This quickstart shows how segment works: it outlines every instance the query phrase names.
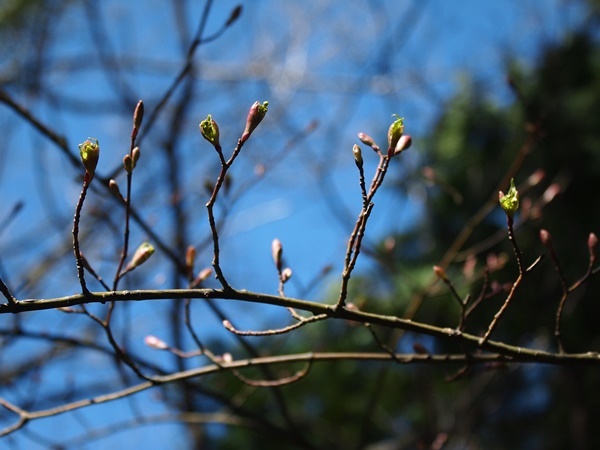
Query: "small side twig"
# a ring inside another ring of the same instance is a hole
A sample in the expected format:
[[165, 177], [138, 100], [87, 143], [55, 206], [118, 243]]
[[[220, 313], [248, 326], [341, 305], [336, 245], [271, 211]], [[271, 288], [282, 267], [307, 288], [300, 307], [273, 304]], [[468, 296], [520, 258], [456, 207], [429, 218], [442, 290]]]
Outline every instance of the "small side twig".
[[240, 371], [233, 369], [232, 374], [241, 381], [246, 384], [250, 386], [257, 387], [277, 387], [291, 384], [301, 380], [303, 378], [308, 374], [312, 365], [312, 361], [308, 361], [304, 369], [298, 371], [292, 375], [278, 379], [274, 380], [253, 380], [246, 377], [241, 374]]
[[458, 293], [455, 287], [450, 279], [447, 275], [444, 269], [439, 266], [434, 266], [433, 270], [436, 275], [447, 285], [450, 290], [452, 296], [457, 302], [459, 306], [460, 310], [460, 316], [459, 323], [457, 329], [462, 331], [464, 328], [467, 312], [466, 307], [469, 299], [468, 295], [466, 299], [467, 300], [463, 300]]
[[594, 273], [594, 267], [596, 260], [596, 248], [598, 244], [598, 238], [594, 233], [590, 233], [588, 240], [588, 248], [590, 256], [587, 270], [585, 274], [578, 280], [569, 287], [557, 257], [553, 246], [552, 237], [547, 230], [543, 229], [540, 232], [540, 239], [549, 251], [555, 269], [559, 278], [562, 290], [562, 295], [557, 308], [554, 333], [560, 355], [565, 352], [561, 334], [561, 323], [563, 312], [567, 299], [571, 292], [578, 288], [588, 280]]
[[18, 304], [16, 299], [11, 293], [9, 289], [2, 279], [0, 277], [0, 292], [4, 295], [8, 302], [9, 303], [14, 305]]
[[255, 337], [260, 336], [271, 336], [284, 334], [304, 326], [308, 324], [320, 321], [328, 318], [328, 314], [321, 314], [305, 318], [299, 316], [299, 321], [289, 326], [283, 328], [260, 331], [244, 331], [236, 329], [229, 320], [224, 320], [223, 325], [227, 330], [239, 336], [251, 336]]
[[358, 138], [364, 143], [370, 146], [379, 157], [379, 162], [367, 193], [366, 191], [364, 179], [362, 150], [356, 144], [353, 148], [353, 153], [356, 164], [359, 170], [359, 184], [361, 189], [362, 207], [348, 242], [345, 259], [339, 297], [334, 309], [339, 310], [345, 307], [348, 290], [348, 284], [360, 253], [363, 239], [369, 217], [374, 206], [372, 200], [382, 184], [388, 169], [391, 158], [398, 155], [411, 146], [412, 141], [410, 135], [403, 135], [404, 129], [403, 118], [398, 117], [391, 125], [388, 131], [388, 149], [386, 154], [382, 154], [379, 147], [370, 136], [359, 132]]

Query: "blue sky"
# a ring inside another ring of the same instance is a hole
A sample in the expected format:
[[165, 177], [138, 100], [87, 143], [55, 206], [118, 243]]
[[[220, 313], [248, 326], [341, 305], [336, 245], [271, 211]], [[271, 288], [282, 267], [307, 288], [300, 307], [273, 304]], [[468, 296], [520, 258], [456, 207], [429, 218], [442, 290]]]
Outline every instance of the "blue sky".
[[[283, 242], [285, 259], [303, 285], [328, 264], [335, 266], [329, 280], [311, 296], [321, 298], [341, 272], [346, 240], [354, 221], [338, 222], [331, 210], [331, 201], [355, 216], [360, 208], [360, 194], [351, 150], [358, 132], [367, 132], [383, 145], [393, 112], [406, 118], [406, 131], [415, 138], [414, 146], [393, 165], [389, 175], [390, 184], [408, 169], [419, 167], [420, 138], [426, 135], [448, 99], [464, 84], [477, 81], [489, 99], [503, 105], [512, 101], [503, 69], [509, 56], [527, 68], [533, 65], [542, 47], [558, 42], [583, 19], [579, 3], [554, 0], [516, 0], [500, 2], [431, 0], [426, 2], [368, 1], [325, 1], [305, 2], [261, 0], [245, 2], [243, 15], [221, 38], [198, 48], [195, 78], [198, 101], [183, 128], [180, 144], [185, 190], [184, 206], [191, 212], [190, 243], [201, 242], [207, 231], [202, 184], [216, 175], [217, 157], [200, 136], [196, 125], [210, 113], [219, 122], [224, 148], [231, 149], [243, 128], [247, 109], [256, 100], [270, 100], [270, 111], [232, 171], [235, 189], [253, 176], [258, 164], [278, 161], [257, 185], [246, 191], [232, 211], [228, 227], [223, 232], [223, 265], [233, 286], [274, 293], [278, 285], [271, 259], [271, 240], [277, 237]], [[5, 107], [0, 107], [0, 126], [5, 140], [0, 152], [0, 222], [16, 202], [24, 202], [23, 210], [0, 235], [0, 273], [21, 297], [65, 295], [78, 290], [74, 267], [54, 267], [42, 287], [30, 288], [24, 283], [42, 253], [68, 252], [72, 213], [81, 186], [79, 174], [53, 146]], [[63, 13], [49, 48], [48, 96], [39, 96], [11, 84], [5, 88], [42, 120], [66, 137], [74, 154], [78, 144], [91, 135], [101, 140], [102, 154], [98, 172], [105, 175], [117, 167], [128, 146], [132, 113], [119, 103], [119, 90], [101, 69], [84, 9], [78, 3]], [[156, 0], [123, 2], [109, 0], [100, 3], [101, 25], [110, 48], [118, 55], [126, 89], [133, 99], [144, 98], [148, 115], [181, 66], [184, 50], [168, 3]], [[160, 142], [167, 125], [159, 120], [156, 129], [145, 137], [133, 195], [146, 220], [167, 237], [170, 225], [168, 196], [156, 180], [164, 175]], [[402, 196], [383, 186], [368, 231], [373, 242], [418, 223], [423, 189], [416, 185]], [[96, 239], [83, 242], [84, 250], [107, 277], [115, 269], [110, 232], [101, 230]], [[147, 333], [160, 334], [160, 319], [165, 310], [158, 304], [134, 308], [138, 321], [133, 332], [139, 343]], [[165, 261], [158, 253], [129, 287], [170, 287]], [[238, 2], [215, 1], [206, 32], [215, 32]], [[116, 436], [117, 443], [155, 448], [143, 428]], [[82, 412], [91, 421], [122, 413], [110, 404]], [[192, 2], [184, 19], [191, 33], [195, 30], [204, 2]], [[56, 313], [28, 323], [41, 330], [50, 328], [47, 317], [69, 324], [69, 317]], [[320, 126], [286, 150], [289, 140], [316, 119]], [[39, 424], [42, 434], [72, 419], [58, 417]], [[134, 247], [148, 236], [134, 226], [131, 239]], [[164, 437], [177, 441], [177, 426], [164, 426]], [[92, 191], [83, 210], [89, 212], [101, 196]], [[158, 410], [160, 405], [148, 394], [139, 401]], [[207, 250], [199, 255], [200, 265], [209, 265], [212, 256]], [[247, 305], [234, 305], [231, 313], [255, 311]], [[365, 155], [368, 179], [376, 162]], [[135, 347], [150, 358], [160, 358], [139, 344]], [[58, 366], [52, 376], [63, 380], [65, 367]], [[28, 50], [15, 41], [15, 55]], [[16, 440], [36, 448], [28, 436]], [[319, 181], [323, 175], [329, 180], [328, 190]], [[90, 364], [101, 371], [102, 360]], [[101, 440], [87, 448], [103, 448]], [[287, 293], [297, 296], [293, 283]], [[0, 66], [9, 71], [11, 62]]]

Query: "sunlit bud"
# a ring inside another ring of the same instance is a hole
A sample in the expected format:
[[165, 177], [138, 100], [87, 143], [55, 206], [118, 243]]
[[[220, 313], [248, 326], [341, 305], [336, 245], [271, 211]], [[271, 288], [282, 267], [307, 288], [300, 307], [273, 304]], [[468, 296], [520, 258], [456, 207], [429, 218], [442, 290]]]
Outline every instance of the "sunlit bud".
[[542, 198], [543, 196], [543, 199], [546, 204], [550, 202], [560, 193], [561, 189], [560, 185], [557, 183], [552, 183], [544, 192]]
[[124, 200], [117, 183], [114, 179], [111, 179], [109, 182], [109, 188], [112, 194], [116, 196], [118, 198], [122, 200]]
[[165, 342], [155, 336], [149, 335], [145, 337], [144, 341], [145, 345], [146, 345], [152, 348], [160, 350], [168, 349], [169, 347]]
[[222, 321], [222, 324], [227, 330], [232, 331], [234, 330], [234, 328], [229, 320], [226, 319]]
[[128, 272], [136, 268], [146, 262], [155, 251], [154, 247], [148, 242], [144, 242], [138, 247], [133, 256], [131, 260], [126, 267], [124, 272]]
[[133, 166], [133, 160], [131, 156], [132, 155], [126, 154], [123, 159], [123, 165], [126, 172], [130, 174], [131, 172], [132, 174]]
[[132, 138], [136, 137], [140, 127], [142, 123], [144, 112], [144, 108], [143, 101], [139, 100], [134, 111], [133, 117], [133, 121]]
[[596, 258], [596, 252], [598, 245], [598, 238], [596, 234], [592, 232], [589, 236], [588, 239], [587, 243], [591, 258], [594, 259]]
[[268, 101], [263, 102], [262, 106], [257, 100], [251, 107], [248, 113], [244, 132], [241, 138], [242, 143], [243, 142], [247, 141], [251, 134], [261, 122], [264, 118], [267, 112], [268, 108]]
[[412, 139], [410, 135], [404, 135], [400, 137], [401, 138], [397, 141], [396, 146], [394, 151], [394, 155], [396, 155], [407, 149], [411, 146], [412, 142]]
[[550, 233], [545, 229], [540, 229], [539, 235], [541, 243], [545, 246], [549, 248], [552, 244], [552, 237]]
[[512, 218], [517, 210], [519, 206], [519, 199], [518, 192], [516, 188], [514, 183], [514, 179], [511, 179], [510, 188], [506, 195], [501, 191], [499, 193], [499, 201], [500, 205], [506, 213], [508, 217]]
[[278, 271], [281, 271], [282, 265], [282, 245], [279, 239], [275, 238], [272, 242], [272, 257], [276, 267]]
[[388, 132], [388, 150], [393, 152], [398, 142], [404, 131], [404, 126], [403, 121], [404, 119], [400, 117], [396, 114], [391, 115], [397, 119], [390, 125]]
[[445, 281], [448, 281], [448, 277], [445, 271], [442, 267], [436, 265], [436, 266], [433, 267], [433, 270], [436, 276], [441, 279]]
[[355, 161], [357, 167], [362, 168], [363, 164], [363, 160], [361, 148], [359, 146], [355, 144], [353, 147], [353, 153]]
[[545, 171], [542, 169], [538, 169], [528, 177], [527, 182], [530, 186], [534, 186], [536, 185], [544, 179], [545, 175]]
[[133, 168], [135, 168], [140, 157], [140, 151], [139, 147], [135, 147], [132, 151]]
[[200, 285], [200, 284], [211, 276], [213, 272], [212, 268], [208, 267], [206, 267], [200, 271], [192, 283], [192, 287], [194, 288]]
[[243, 5], [237, 5], [233, 10], [230, 15], [225, 25], [225, 27], [229, 27], [231, 25], [239, 18], [241, 14], [243, 9]]
[[229, 363], [233, 362], [233, 358], [231, 354], [227, 352], [222, 355], [222, 359], [225, 363]]
[[360, 132], [358, 135], [359, 140], [365, 144], [371, 147], [376, 147], [376, 145], [372, 137], [369, 135], [365, 133]]
[[186, 255], [185, 259], [186, 267], [190, 276], [193, 271], [196, 255], [196, 250], [194, 246], [190, 245], [187, 249], [186, 251]]
[[87, 174], [89, 175], [89, 181], [93, 178], [97, 164], [99, 159], [100, 151], [98, 140], [93, 138], [89, 138], [78, 146], [79, 147], [81, 160], [83, 164]]
[[292, 276], [292, 272], [291, 268], [287, 267], [282, 271], [281, 275], [281, 279], [282, 283], [286, 283]]
[[199, 125], [200, 130], [203, 137], [216, 148], [220, 148], [220, 139], [219, 128], [216, 122], [212, 118], [212, 117], [209, 113], [206, 119], [202, 121]]

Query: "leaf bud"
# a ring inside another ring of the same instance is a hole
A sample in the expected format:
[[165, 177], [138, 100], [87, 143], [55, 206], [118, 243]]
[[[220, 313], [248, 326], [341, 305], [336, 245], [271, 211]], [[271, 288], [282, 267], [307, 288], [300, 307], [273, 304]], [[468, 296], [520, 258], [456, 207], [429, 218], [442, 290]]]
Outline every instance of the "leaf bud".
[[133, 168], [135, 168], [139, 159], [141, 154], [140, 151], [139, 147], [136, 146], [132, 151], [131, 155], [132, 155]]
[[114, 179], [110, 179], [108, 185], [110, 190], [112, 194], [123, 201], [124, 201], [124, 199], [120, 191], [119, 187], [117, 183]]
[[499, 201], [500, 205], [506, 213], [508, 217], [512, 218], [517, 210], [519, 206], [519, 199], [518, 192], [516, 188], [514, 183], [514, 179], [511, 179], [510, 186], [509, 190], [506, 195], [501, 191], [499, 193]]
[[158, 338], [152, 335], [149, 335], [144, 338], [144, 344], [152, 348], [160, 350], [164, 350], [169, 348], [167, 344], [165, 342]]
[[539, 235], [541, 243], [545, 246], [547, 247], [551, 247], [552, 245], [552, 237], [550, 233], [545, 229], [540, 229]]
[[243, 5], [237, 5], [232, 11], [225, 25], [225, 27], [229, 27], [231, 25], [239, 18], [241, 14], [243, 9]]
[[196, 277], [193, 281], [191, 285], [192, 288], [197, 288], [200, 284], [211, 276], [213, 272], [213, 268], [207, 267], [200, 271]]
[[412, 139], [410, 135], [404, 135], [400, 137], [400, 138], [397, 142], [395, 147], [394, 154], [395, 155], [399, 154], [410, 147], [412, 143]]
[[447, 275], [445, 271], [442, 267], [435, 265], [433, 268], [433, 270], [436, 276], [444, 281], [448, 281], [449, 280]]
[[93, 178], [97, 164], [99, 159], [100, 151], [98, 140], [94, 138], [90, 138], [79, 145], [80, 156], [86, 172], [89, 176], [89, 182]]
[[355, 144], [353, 147], [353, 153], [355, 161], [356, 164], [359, 169], [362, 168], [363, 164], [363, 160], [361, 148], [357, 145]]
[[358, 135], [359, 140], [366, 145], [367, 145], [371, 147], [376, 147], [376, 145], [372, 137], [369, 135], [365, 133], [359, 132]]
[[404, 126], [403, 121], [404, 119], [400, 117], [396, 114], [391, 115], [397, 119], [389, 126], [388, 132], [388, 153], [393, 152], [395, 149], [398, 142], [404, 131]]
[[292, 276], [292, 269], [288, 267], [287, 267], [282, 271], [281, 276], [281, 281], [282, 283], [286, 283]]
[[143, 242], [137, 249], [134, 254], [131, 260], [128, 264], [124, 271], [126, 273], [136, 268], [146, 262], [152, 255], [155, 251], [154, 247], [148, 242]]
[[132, 155], [126, 154], [123, 159], [123, 164], [125, 171], [129, 174], [131, 174], [134, 166], [133, 160], [131, 156]]
[[275, 238], [272, 242], [272, 257], [278, 272], [280, 272], [282, 267], [282, 245], [279, 239]]
[[250, 109], [247, 116], [245, 129], [241, 139], [242, 142], [246, 142], [252, 133], [261, 122], [264, 118], [268, 110], [268, 101], [266, 101], [261, 104], [257, 101], [250, 107]]
[[216, 122], [212, 118], [212, 117], [209, 113], [206, 119], [200, 122], [199, 126], [202, 136], [217, 149], [220, 148], [220, 137], [219, 128]]
[[186, 251], [185, 261], [187, 272], [188, 270], [188, 275], [191, 277], [193, 270], [196, 257], [196, 250], [194, 246], [190, 245], [189, 245]]
[[133, 126], [131, 136], [134, 140], [137, 135], [141, 126], [143, 118], [144, 112], [144, 105], [142, 100], [139, 100], [134, 111], [133, 118]]
[[596, 256], [596, 252], [598, 245], [598, 238], [596, 234], [592, 232], [589, 235], [587, 243], [591, 259], [595, 260]]

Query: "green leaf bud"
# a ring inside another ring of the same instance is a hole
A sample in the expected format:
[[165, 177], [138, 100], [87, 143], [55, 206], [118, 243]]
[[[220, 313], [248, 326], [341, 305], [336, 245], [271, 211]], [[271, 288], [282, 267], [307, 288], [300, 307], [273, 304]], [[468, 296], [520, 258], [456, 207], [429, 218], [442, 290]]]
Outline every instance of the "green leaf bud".
[[199, 125], [200, 130], [203, 137], [216, 148], [220, 148], [220, 137], [219, 128], [216, 122], [212, 118], [212, 117], [209, 113], [206, 119], [202, 121]]
[[124, 271], [125, 274], [138, 267], [144, 263], [154, 254], [155, 250], [151, 244], [147, 242], [143, 242], [137, 249], [134, 254], [131, 260], [128, 264]]
[[396, 114], [392, 114], [397, 118], [390, 126], [388, 130], [388, 153], [393, 152], [395, 149], [398, 142], [404, 131], [404, 126], [403, 121], [404, 119], [400, 117]]
[[517, 210], [519, 206], [519, 199], [518, 192], [516, 188], [514, 183], [514, 179], [511, 179], [510, 186], [509, 190], [506, 195], [501, 191], [499, 193], [499, 201], [500, 205], [504, 210], [508, 217], [512, 218]]
[[98, 140], [94, 138], [89, 138], [78, 146], [79, 148], [81, 160], [88, 175], [90, 180], [93, 178], [97, 164], [99, 159], [100, 151]]

